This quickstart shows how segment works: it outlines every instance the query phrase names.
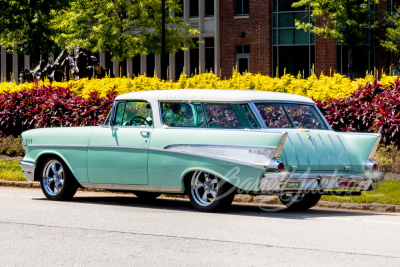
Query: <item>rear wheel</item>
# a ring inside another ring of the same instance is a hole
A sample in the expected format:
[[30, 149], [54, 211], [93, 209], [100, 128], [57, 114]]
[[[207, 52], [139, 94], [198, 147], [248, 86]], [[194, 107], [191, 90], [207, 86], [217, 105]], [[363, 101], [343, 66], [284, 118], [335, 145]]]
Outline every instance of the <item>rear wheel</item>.
[[48, 157], [43, 163], [40, 174], [41, 174], [40, 180], [41, 188], [44, 194], [48, 199], [53, 200], [67, 200], [72, 198], [75, 194], [78, 188], [78, 184], [72, 174], [69, 170], [65, 163], [57, 157]]
[[148, 201], [153, 200], [160, 196], [161, 195], [160, 193], [152, 192], [138, 191], [134, 191], [136, 192], [133, 192], [138, 198], [142, 200], [146, 200]]
[[318, 204], [318, 203], [321, 198], [321, 194], [317, 193], [309, 193], [305, 194], [299, 193], [292, 193], [290, 194], [286, 194], [279, 196], [280, 201], [289, 209], [292, 210], [306, 210], [311, 208]]
[[226, 208], [231, 204], [233, 200], [235, 195], [235, 191], [233, 187], [228, 183], [213, 175], [202, 171], [195, 171], [186, 181], [186, 190], [189, 196], [191, 203], [197, 210], [207, 212], [213, 211], [222, 210]]

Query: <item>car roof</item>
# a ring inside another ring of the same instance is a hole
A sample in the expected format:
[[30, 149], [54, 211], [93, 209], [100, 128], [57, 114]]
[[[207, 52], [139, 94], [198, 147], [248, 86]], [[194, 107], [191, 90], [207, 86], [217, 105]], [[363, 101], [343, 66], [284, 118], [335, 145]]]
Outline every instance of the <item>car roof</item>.
[[161, 101], [189, 101], [193, 102], [197, 101], [202, 102], [208, 101], [213, 102], [236, 102], [259, 101], [281, 101], [298, 102], [316, 104], [312, 99], [303, 96], [291, 94], [275, 92], [265, 91], [238, 90], [220, 89], [173, 89], [171, 90], [156, 90], [133, 92], [121, 95], [116, 98], [116, 100], [132, 100]]

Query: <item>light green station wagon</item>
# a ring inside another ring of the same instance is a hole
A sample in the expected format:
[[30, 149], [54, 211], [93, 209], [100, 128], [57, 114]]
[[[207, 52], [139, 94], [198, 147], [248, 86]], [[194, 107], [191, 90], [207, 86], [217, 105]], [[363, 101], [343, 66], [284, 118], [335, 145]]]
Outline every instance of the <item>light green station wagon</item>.
[[26, 156], [20, 164], [27, 179], [40, 181], [43, 192], [49, 200], [63, 200], [72, 198], [79, 187], [134, 192], [139, 198], [153, 199], [164, 193], [188, 194], [193, 207], [201, 211], [210, 211], [224, 208], [230, 205], [236, 193], [256, 195], [276, 195], [289, 209], [307, 209], [316, 205], [323, 194], [348, 195], [360, 195], [360, 191], [373, 190], [382, 180], [377, 164], [372, 160], [381, 138], [379, 134], [334, 132], [311, 99], [296, 95], [272, 92], [233, 90], [186, 89], [182, 90], [164, 90], [128, 93], [117, 97], [104, 125], [96, 127], [67, 127], [30, 130], [22, 134]]

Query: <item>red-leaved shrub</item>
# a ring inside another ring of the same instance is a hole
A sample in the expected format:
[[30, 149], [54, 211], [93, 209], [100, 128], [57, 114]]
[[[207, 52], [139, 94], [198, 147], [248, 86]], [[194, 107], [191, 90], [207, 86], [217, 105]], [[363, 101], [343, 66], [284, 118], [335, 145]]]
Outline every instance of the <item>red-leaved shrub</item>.
[[17, 136], [26, 130], [41, 127], [74, 126], [78, 126], [99, 125], [103, 123], [112, 105], [112, 103], [117, 94], [113, 91], [109, 92], [106, 97], [100, 97], [98, 92], [92, 92], [88, 99], [77, 96], [68, 88], [56, 88], [49, 86], [44, 86], [28, 90], [24, 90], [16, 92], [7, 92], [0, 94], [0, 136]]
[[360, 86], [351, 96], [340, 99], [329, 99], [325, 101], [315, 100], [318, 106], [333, 129], [337, 131], [346, 131], [369, 132], [382, 133], [382, 139], [385, 144], [389, 144], [393, 140], [399, 147], [400, 143], [399, 133], [400, 121], [400, 82], [399, 77], [390, 87], [385, 87], [376, 81], [373, 83], [368, 83], [364, 86]]

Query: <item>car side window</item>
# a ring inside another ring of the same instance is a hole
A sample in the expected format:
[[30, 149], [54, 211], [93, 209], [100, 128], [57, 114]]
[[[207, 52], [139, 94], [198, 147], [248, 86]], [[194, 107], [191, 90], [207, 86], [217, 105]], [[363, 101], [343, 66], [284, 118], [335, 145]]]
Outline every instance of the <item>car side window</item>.
[[231, 104], [204, 104], [208, 121], [210, 128], [228, 128], [239, 129], [244, 128], [239, 120], [237, 113]]
[[294, 128], [284, 110], [282, 106], [276, 105], [262, 104], [258, 104], [256, 105], [265, 123], [268, 128]]
[[325, 128], [323, 123], [312, 107], [308, 106], [294, 105], [290, 105], [292, 106], [285, 106], [285, 109], [289, 115], [292, 121], [296, 128], [303, 129], [315, 129], [323, 130], [327, 129]]
[[203, 110], [201, 104], [195, 103], [184, 103], [166, 102], [161, 103], [162, 111], [162, 117], [164, 125], [171, 127], [196, 127], [203, 128], [207, 127]]
[[129, 126], [148, 127], [152, 126], [152, 118], [151, 107], [149, 103], [148, 102], [138, 101], [129, 101], [131, 102], [126, 102], [124, 112], [122, 118], [122, 126]]

